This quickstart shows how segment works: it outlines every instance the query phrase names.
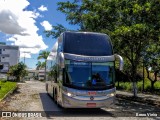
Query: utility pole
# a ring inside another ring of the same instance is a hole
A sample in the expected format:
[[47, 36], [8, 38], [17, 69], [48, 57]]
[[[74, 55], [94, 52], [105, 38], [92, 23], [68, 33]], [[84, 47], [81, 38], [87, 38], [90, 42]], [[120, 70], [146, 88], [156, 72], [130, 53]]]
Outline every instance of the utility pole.
[[25, 53], [24, 55], [24, 65], [25, 63]]
[[24, 53], [24, 63], [25, 65], [25, 56], [26, 54], [25, 53], [32, 53], [30, 52], [24, 51], [21, 53]]

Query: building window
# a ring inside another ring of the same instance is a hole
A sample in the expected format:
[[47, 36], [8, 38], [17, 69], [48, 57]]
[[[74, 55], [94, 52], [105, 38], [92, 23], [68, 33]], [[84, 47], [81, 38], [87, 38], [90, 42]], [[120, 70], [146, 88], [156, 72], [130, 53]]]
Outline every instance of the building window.
[[4, 59], [6, 57], [1, 57]]
[[2, 54], [2, 49], [0, 49], [0, 54]]
[[2, 50], [5, 51], [5, 49]]

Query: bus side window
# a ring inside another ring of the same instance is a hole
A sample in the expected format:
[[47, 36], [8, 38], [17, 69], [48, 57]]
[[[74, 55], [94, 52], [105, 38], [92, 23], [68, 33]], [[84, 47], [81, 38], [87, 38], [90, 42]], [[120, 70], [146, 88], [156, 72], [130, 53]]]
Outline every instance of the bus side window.
[[55, 79], [55, 83], [57, 83], [59, 76], [59, 69], [60, 69], [59, 65], [56, 65], [56, 70]]
[[59, 71], [58, 80], [62, 80], [63, 76], [63, 69], [59, 69]]
[[63, 77], [64, 75], [63, 80], [64, 80], [66, 84], [71, 84], [71, 82], [70, 82], [68, 74], [66, 69], [64, 69], [63, 72]]

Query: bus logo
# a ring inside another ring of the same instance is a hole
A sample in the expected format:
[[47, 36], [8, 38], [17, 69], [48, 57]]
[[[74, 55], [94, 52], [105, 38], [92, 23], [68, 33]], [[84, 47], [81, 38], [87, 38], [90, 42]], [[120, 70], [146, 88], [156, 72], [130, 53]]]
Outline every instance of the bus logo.
[[94, 100], [94, 97], [92, 96], [91, 95], [90, 100]]

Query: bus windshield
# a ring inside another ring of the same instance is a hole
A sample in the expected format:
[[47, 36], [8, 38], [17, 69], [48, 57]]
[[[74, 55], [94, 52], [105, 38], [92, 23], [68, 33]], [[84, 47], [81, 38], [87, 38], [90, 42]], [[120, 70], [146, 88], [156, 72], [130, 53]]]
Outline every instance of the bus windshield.
[[98, 62], [81, 62], [69, 60], [66, 60], [65, 63], [66, 67], [65, 72], [65, 78], [64, 83], [67, 87], [67, 85], [71, 87], [77, 88], [88, 89], [107, 89], [108, 86], [114, 85], [114, 76], [115, 78], [114, 71], [114, 62], [96, 63]]

